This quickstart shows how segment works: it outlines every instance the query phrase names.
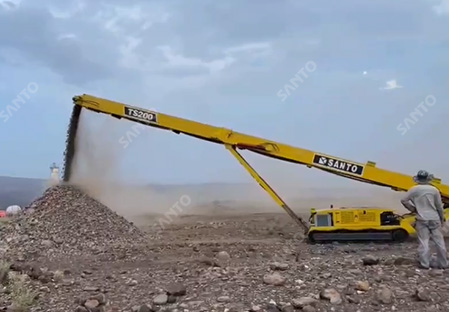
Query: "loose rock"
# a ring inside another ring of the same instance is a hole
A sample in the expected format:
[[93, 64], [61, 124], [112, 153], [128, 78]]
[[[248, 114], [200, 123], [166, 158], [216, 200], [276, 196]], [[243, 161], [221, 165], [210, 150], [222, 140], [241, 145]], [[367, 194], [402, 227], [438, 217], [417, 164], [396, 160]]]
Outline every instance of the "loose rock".
[[388, 304], [392, 303], [393, 298], [392, 297], [392, 291], [386, 287], [382, 287], [381, 289], [377, 291], [377, 298], [380, 302], [384, 304]]
[[336, 290], [332, 288], [331, 288], [323, 290], [320, 294], [320, 298], [329, 300], [331, 304], [338, 304], [342, 303], [342, 298], [339, 292]]
[[167, 286], [166, 289], [168, 295], [178, 296], [182, 296], [186, 295], [187, 291], [186, 287], [182, 284], [178, 283], [174, 283]]
[[423, 302], [431, 301], [431, 299], [430, 295], [428, 291], [423, 289], [417, 289], [415, 293], [415, 297], [420, 301], [425, 301]]
[[275, 262], [270, 264], [270, 268], [273, 270], [277, 270], [282, 271], [288, 270], [289, 266], [287, 263], [286, 263]]
[[369, 255], [365, 257], [362, 260], [364, 265], [368, 266], [371, 265], [375, 265], [379, 264], [380, 261], [381, 260], [371, 255]]
[[307, 306], [315, 306], [318, 302], [319, 301], [315, 299], [310, 297], [302, 297], [298, 299], [293, 299], [291, 303], [293, 307], [298, 309], [302, 309]]
[[266, 274], [263, 278], [264, 283], [271, 285], [280, 286], [285, 284], [286, 280], [286, 278], [278, 273], [273, 273], [275, 274]]
[[370, 286], [368, 281], [357, 281], [356, 285], [356, 289], [362, 291], [366, 292], [367, 291], [369, 290]]
[[153, 303], [157, 305], [162, 305], [166, 304], [168, 300], [168, 296], [165, 294], [161, 294], [157, 296], [153, 299]]

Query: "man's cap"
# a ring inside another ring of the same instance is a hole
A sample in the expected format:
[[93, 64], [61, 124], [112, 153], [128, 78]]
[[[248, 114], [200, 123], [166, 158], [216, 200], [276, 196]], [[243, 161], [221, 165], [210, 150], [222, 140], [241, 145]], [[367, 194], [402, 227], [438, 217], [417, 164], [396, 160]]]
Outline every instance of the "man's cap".
[[418, 183], [427, 183], [432, 181], [434, 177], [432, 177], [434, 176], [425, 170], [419, 170], [417, 174], [413, 177], [414, 181]]

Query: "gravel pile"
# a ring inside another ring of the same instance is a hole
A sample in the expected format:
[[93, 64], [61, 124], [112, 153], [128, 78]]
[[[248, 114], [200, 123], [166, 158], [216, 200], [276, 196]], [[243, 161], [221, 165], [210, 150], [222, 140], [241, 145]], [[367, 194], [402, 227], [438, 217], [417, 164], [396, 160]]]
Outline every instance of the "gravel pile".
[[32, 212], [21, 216], [14, 220], [3, 229], [1, 233], [11, 252], [28, 258], [42, 256], [46, 258], [63, 254], [67, 255], [102, 254], [121, 249], [128, 249], [137, 244], [145, 243], [145, 236], [137, 227], [96, 200], [87, 195], [77, 188], [66, 185], [59, 185], [49, 189], [39, 198], [30, 205], [27, 210]]

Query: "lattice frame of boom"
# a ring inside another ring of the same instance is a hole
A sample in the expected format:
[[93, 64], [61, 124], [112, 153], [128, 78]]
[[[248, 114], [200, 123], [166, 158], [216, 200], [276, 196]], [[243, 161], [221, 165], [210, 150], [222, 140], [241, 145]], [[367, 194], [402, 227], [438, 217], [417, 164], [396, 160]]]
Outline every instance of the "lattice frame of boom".
[[[74, 144], [77, 126], [72, 123], [78, 123], [81, 107], [100, 113], [107, 114], [120, 119], [122, 118], [150, 126], [171, 131], [178, 134], [182, 133], [203, 140], [224, 145], [239, 161], [280, 206], [290, 214], [292, 213], [285, 203], [244, 159], [238, 154], [237, 149], [246, 150], [266, 156], [319, 169], [337, 175], [362, 182], [390, 188], [396, 191], [406, 191], [416, 184], [413, 180], [412, 176], [376, 167], [375, 163], [369, 161], [365, 164], [297, 147], [234, 131], [226, 128], [214, 126], [153, 111], [85, 94], [73, 97], [74, 108], [68, 133], [66, 157], [64, 169], [64, 181], [70, 180], [71, 163], [74, 153]], [[449, 186], [441, 183], [441, 179], [436, 178], [432, 183], [441, 193], [445, 206], [449, 206]], [[304, 225], [303, 219], [296, 217], [298, 223]]]

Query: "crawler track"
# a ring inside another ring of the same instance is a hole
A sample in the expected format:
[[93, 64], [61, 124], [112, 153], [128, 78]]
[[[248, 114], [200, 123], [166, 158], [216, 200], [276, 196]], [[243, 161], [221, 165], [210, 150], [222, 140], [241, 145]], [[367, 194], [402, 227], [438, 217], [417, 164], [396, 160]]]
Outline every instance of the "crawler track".
[[378, 231], [380, 230], [353, 231], [345, 231], [343, 230], [339, 231], [325, 232], [315, 231], [311, 232], [308, 236], [310, 243], [323, 243], [339, 241], [352, 242], [365, 242], [369, 241], [378, 242], [380, 241], [403, 242], [409, 238], [408, 234], [405, 230], [399, 229], [398, 230]]

